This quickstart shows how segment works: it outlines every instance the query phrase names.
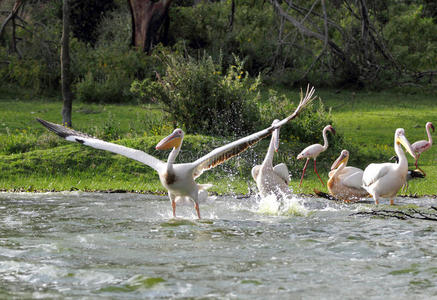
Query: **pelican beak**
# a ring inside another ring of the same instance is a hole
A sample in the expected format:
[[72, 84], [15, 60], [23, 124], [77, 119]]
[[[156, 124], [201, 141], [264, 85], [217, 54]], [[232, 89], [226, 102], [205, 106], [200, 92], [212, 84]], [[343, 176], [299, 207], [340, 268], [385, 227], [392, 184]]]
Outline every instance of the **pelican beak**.
[[173, 133], [163, 139], [156, 145], [156, 149], [159, 150], [168, 150], [172, 148], [175, 148], [180, 147], [180, 146], [182, 142], [182, 134], [178, 131], [174, 131]]
[[274, 142], [275, 152], [277, 152], [279, 148], [279, 142], [280, 144], [279, 138], [279, 134], [280, 128], [278, 128], [273, 132], [273, 136]]
[[406, 137], [402, 134], [397, 137], [396, 141], [398, 144], [402, 144], [408, 153], [415, 159], [416, 159], [416, 156], [413, 150], [412, 149], [410, 144]]
[[348, 157], [348, 155], [342, 151], [342, 153], [340, 155], [332, 165], [331, 168], [331, 170], [333, 170], [337, 168], [343, 163], [347, 161]]

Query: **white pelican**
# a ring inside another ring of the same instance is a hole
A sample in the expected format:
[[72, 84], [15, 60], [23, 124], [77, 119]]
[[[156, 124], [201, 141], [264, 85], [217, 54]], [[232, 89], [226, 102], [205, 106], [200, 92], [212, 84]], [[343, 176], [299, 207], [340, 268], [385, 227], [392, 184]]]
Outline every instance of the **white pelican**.
[[[279, 128], [272, 133], [272, 137], [265, 157], [262, 164], [252, 168], [252, 176], [256, 183], [261, 197], [265, 198], [269, 195], [274, 194], [277, 198], [291, 193], [288, 186], [289, 182], [288, 168], [283, 162], [273, 167], [273, 160], [274, 152], [278, 150], [279, 144]], [[279, 120], [273, 120], [272, 127], [279, 122]]]
[[432, 137], [430, 131], [431, 128], [434, 133], [435, 129], [431, 122], [427, 122], [425, 128], [427, 133], [428, 141], [424, 140], [417, 141], [412, 144], [411, 146], [413, 150], [413, 151], [416, 155], [416, 158], [415, 163], [416, 169], [418, 169], [422, 171], [425, 176], [425, 172], [418, 167], [418, 160], [422, 152], [423, 152], [431, 148], [432, 144]]
[[329, 179], [327, 185], [329, 191], [331, 195], [339, 199], [346, 200], [356, 199], [368, 196], [368, 194], [366, 190], [362, 188], [362, 184], [363, 170], [355, 167], [347, 166], [347, 164], [349, 157], [349, 151], [343, 149], [340, 155], [333, 164], [329, 173]]
[[305, 171], [310, 158], [314, 158], [314, 169], [319, 179], [324, 186], [324, 183], [320, 177], [317, 171], [316, 164], [316, 159], [320, 153], [321, 153], [327, 149], [328, 147], [327, 131], [329, 131], [333, 133], [331, 134], [335, 134], [335, 130], [334, 129], [331, 125], [326, 125], [328, 126], [325, 126], [322, 132], [324, 143], [324, 145], [318, 144], [314, 144], [307, 147], [298, 154], [297, 158], [298, 160], [302, 158], [307, 158], [306, 162], [303, 169], [302, 175], [299, 186], [301, 186]]
[[405, 136], [405, 132], [403, 128], [399, 128], [395, 131], [394, 140], [394, 149], [399, 160], [398, 163], [391, 163], [371, 164], [364, 169], [363, 178], [363, 188], [366, 189], [368, 193], [372, 195], [376, 205], [379, 204], [380, 197], [386, 197], [390, 198], [390, 204], [393, 205], [393, 199], [401, 187], [405, 184], [408, 171], [408, 162], [404, 152], [399, 144], [402, 144], [409, 153], [415, 158], [413, 151], [409, 142]]
[[314, 88], [309, 89], [308, 85], [305, 98], [301, 90], [301, 97], [300, 102], [294, 113], [276, 124], [265, 129], [220, 147], [203, 156], [195, 161], [190, 163], [175, 164], [175, 160], [181, 148], [184, 132], [180, 129], [175, 129], [172, 133], [157, 144], [156, 149], [161, 150], [167, 150], [173, 148], [166, 163], [142, 151], [103, 141], [66, 127], [39, 119], [36, 119], [43, 125], [68, 141], [75, 142], [98, 149], [104, 150], [119, 154], [143, 163], [151, 167], [158, 172], [161, 183], [168, 190], [168, 194], [173, 208], [173, 216], [176, 217], [176, 201], [178, 198], [189, 197], [194, 203], [198, 218], [200, 219], [199, 201], [199, 197], [206, 197], [205, 189], [211, 185], [196, 184], [195, 179], [205, 171], [219, 165], [244, 151], [248, 148], [269, 135], [278, 128], [297, 116], [304, 107], [313, 100]]
[[[408, 182], [413, 179], [418, 178], [425, 178], [425, 175], [421, 169], [417, 169], [413, 170], [409, 169], [407, 173], [406, 179], [406, 183], [403, 187], [402, 190], [403, 192], [407, 192], [408, 190]], [[389, 159], [391, 161], [395, 161], [396, 163], [399, 161], [397, 155], [393, 156]]]

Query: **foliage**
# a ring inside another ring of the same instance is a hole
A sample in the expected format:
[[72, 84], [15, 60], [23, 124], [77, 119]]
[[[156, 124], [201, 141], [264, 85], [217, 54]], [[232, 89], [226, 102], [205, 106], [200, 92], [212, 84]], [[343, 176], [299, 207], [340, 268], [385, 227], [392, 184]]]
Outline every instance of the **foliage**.
[[393, 53], [401, 64], [408, 70], [416, 71], [437, 69], [437, 24], [433, 22], [432, 18], [422, 17], [423, 7], [415, 5], [404, 6], [396, 7], [397, 11], [392, 13], [391, 18], [384, 28], [384, 32], [385, 36], [388, 41]]
[[224, 136], [231, 135], [241, 135], [253, 131], [259, 118], [256, 102], [259, 97], [257, 90], [260, 83], [260, 76], [253, 81], [243, 69], [243, 63], [235, 56], [235, 65], [232, 65], [223, 76], [220, 64], [214, 63], [211, 57], [205, 55], [198, 60], [188, 56], [164, 54], [166, 68], [165, 75], [159, 77], [157, 81], [147, 79], [143, 81], [134, 81], [131, 89], [145, 99], [152, 99], [161, 103], [165, 111], [169, 112], [174, 123], [184, 127], [191, 133], [205, 133]]

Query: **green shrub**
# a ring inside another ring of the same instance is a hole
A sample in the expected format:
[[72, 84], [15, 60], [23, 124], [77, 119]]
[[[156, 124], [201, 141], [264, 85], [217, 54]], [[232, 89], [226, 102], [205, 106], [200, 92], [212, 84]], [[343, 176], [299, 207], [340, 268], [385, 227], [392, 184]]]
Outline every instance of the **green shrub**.
[[258, 87], [260, 83], [260, 76], [254, 80], [250, 79], [248, 73], [243, 70], [243, 62], [235, 57], [235, 65], [230, 66], [226, 74], [222, 75], [220, 64], [216, 64], [210, 56], [204, 56], [198, 60], [180, 55], [171, 54], [164, 56], [166, 68], [165, 74], [156, 81], [148, 79], [141, 81], [134, 81], [131, 90], [147, 100], [152, 99], [162, 104], [164, 110], [170, 113], [173, 122], [184, 127], [189, 133], [201, 133], [224, 136], [235, 135], [242, 135], [253, 131], [259, 121], [259, 116], [256, 103], [259, 98]]

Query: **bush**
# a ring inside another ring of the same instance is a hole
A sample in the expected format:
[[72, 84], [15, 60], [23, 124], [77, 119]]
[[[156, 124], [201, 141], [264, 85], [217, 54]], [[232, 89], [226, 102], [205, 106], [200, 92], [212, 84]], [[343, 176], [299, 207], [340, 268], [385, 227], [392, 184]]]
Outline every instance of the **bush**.
[[256, 103], [259, 98], [258, 87], [260, 83], [260, 76], [254, 80], [250, 79], [248, 73], [243, 70], [243, 62], [235, 57], [235, 65], [230, 66], [226, 74], [222, 75], [220, 64], [215, 64], [210, 56], [203, 56], [199, 61], [187, 56], [167, 54], [164, 57], [166, 68], [165, 75], [154, 81], [147, 79], [143, 81], [134, 81], [131, 90], [146, 100], [150, 99], [155, 100], [162, 104], [164, 110], [170, 113], [173, 122], [182, 126], [190, 133], [200, 133], [224, 136], [235, 135], [242, 135], [253, 131], [259, 121], [259, 116]]

